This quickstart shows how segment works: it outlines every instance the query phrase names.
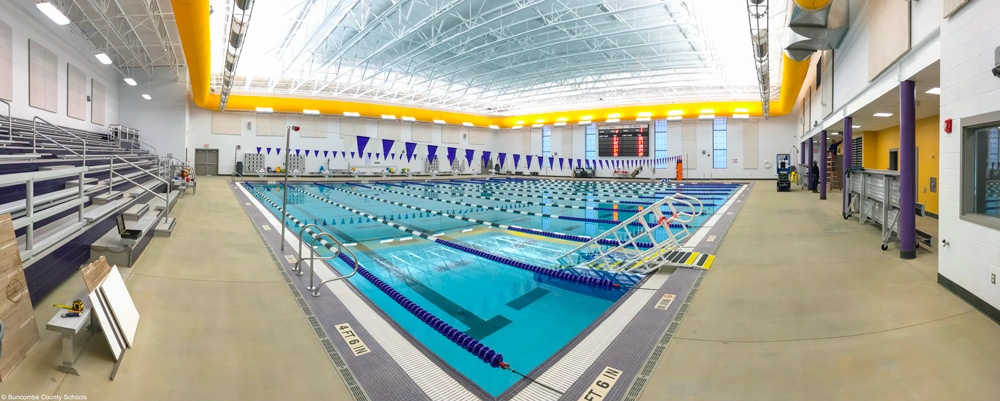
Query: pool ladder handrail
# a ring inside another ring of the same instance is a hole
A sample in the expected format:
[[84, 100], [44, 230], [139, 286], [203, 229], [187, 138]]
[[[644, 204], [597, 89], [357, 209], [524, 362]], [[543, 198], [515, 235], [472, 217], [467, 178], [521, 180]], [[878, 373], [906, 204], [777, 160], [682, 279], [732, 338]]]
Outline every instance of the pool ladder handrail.
[[[329, 233], [322, 231], [318, 225], [314, 224], [307, 224], [300, 229], [299, 236], [299, 247], [298, 251], [299, 257], [295, 265], [292, 269], [299, 277], [304, 274], [301, 267], [301, 263], [306, 260], [309, 260], [310, 272], [310, 283], [307, 288], [314, 297], [320, 296], [319, 289], [324, 285], [331, 282], [350, 278], [356, 274], [360, 265], [356, 256], [338, 240]], [[315, 260], [327, 260], [338, 258], [342, 253], [346, 253], [353, 261], [353, 270], [349, 275], [336, 277], [328, 280], [323, 281], [317, 285], [314, 284], [315, 275], [314, 270], [314, 264]], [[331, 256], [317, 256], [315, 249], [316, 243], [322, 239], [325, 239], [338, 247]], [[304, 241], [304, 235], [310, 227], [316, 228], [320, 233], [316, 234], [309, 232], [312, 239], [309, 244], [310, 250], [310, 257], [303, 257], [302, 248]]]

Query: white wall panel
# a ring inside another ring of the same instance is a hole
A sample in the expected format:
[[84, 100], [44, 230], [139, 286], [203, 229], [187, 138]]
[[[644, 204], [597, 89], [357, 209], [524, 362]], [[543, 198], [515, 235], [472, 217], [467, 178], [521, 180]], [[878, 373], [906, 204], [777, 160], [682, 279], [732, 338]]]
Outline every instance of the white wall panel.
[[104, 84], [95, 79], [91, 79], [91, 122], [95, 124], [103, 126], [106, 125], [107, 117], [106, 109], [107, 107], [107, 99]]
[[13, 52], [12, 31], [10, 25], [0, 21], [0, 99], [11, 101], [13, 97]]
[[415, 142], [424, 143], [429, 143], [433, 140], [432, 131], [433, 127], [429, 124], [421, 123], [410, 123], [411, 127], [411, 141]]
[[87, 86], [86, 74], [80, 69], [67, 62], [67, 91], [67, 95], [66, 99], [67, 103], [66, 112], [67, 116], [79, 120], [86, 120]]

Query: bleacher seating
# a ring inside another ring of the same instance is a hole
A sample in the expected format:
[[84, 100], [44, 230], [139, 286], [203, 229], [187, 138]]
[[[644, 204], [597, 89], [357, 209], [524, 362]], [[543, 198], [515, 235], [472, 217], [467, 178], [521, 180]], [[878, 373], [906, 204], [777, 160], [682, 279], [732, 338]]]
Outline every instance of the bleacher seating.
[[128, 210], [134, 219], [129, 223], [144, 231], [138, 242], [127, 246], [130, 255], [138, 255], [154, 235], [169, 235], [174, 223], [173, 219], [163, 219], [164, 198], [171, 188], [170, 196], [178, 198], [184, 187], [168, 188], [158, 175], [161, 164], [158, 156], [140, 146], [138, 142], [125, 141], [108, 134], [53, 126], [40, 119], [28, 120], [12, 118], [8, 127], [7, 116], [0, 115], [0, 214], [10, 213], [13, 218], [32, 301], [37, 302], [83, 265], [93, 259], [92, 249], [120, 249], [123, 245], [117, 236], [116, 216]]

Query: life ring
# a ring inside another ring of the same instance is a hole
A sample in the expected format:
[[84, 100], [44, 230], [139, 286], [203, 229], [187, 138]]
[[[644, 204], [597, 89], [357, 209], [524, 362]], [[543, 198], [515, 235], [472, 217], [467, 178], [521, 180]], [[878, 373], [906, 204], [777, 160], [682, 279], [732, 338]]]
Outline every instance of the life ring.
[[669, 224], [676, 216], [676, 214], [675, 214], [669, 218], [665, 216], [661, 216], [658, 218], [657, 225], [669, 225]]

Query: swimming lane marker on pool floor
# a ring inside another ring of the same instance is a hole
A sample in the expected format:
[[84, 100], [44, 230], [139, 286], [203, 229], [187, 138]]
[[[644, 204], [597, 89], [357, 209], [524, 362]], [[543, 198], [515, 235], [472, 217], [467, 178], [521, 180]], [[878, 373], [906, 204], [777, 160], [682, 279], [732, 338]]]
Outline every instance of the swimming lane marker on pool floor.
[[657, 309], [664, 310], [668, 309], [671, 304], [674, 300], [676, 296], [673, 294], [664, 294], [661, 300], [657, 302], [653, 309]]
[[284, 255], [285, 258], [288, 263], [292, 264], [296, 263], [297, 260], [295, 256], [293, 255]]
[[714, 242], [716, 240], [717, 236], [715, 235], [710, 235], [706, 240], [706, 242]]
[[271, 231], [271, 227], [269, 225], [265, 224], [261, 226], [263, 227], [262, 228], [266, 231]]
[[370, 350], [352, 329], [348, 323], [337, 324], [337, 329], [356, 357], [372, 352]]
[[594, 382], [588, 389], [579, 399], [579, 401], [590, 401], [603, 400], [610, 391], [622, 373], [622, 371], [608, 366], [602, 371]]

